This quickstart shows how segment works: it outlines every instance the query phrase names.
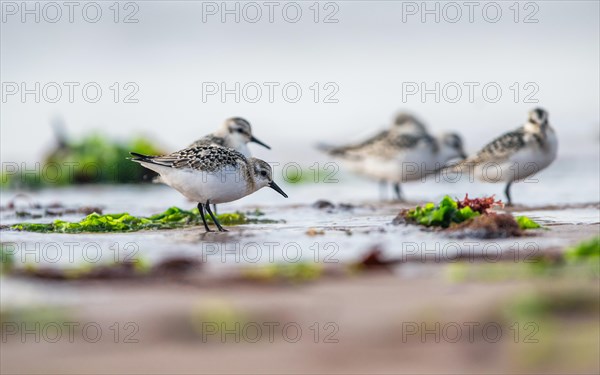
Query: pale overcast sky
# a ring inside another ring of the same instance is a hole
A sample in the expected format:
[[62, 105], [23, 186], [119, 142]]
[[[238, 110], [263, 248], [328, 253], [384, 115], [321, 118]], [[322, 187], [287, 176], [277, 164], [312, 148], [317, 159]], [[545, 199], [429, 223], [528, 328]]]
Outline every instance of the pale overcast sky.
[[[432, 2], [426, 4], [435, 13], [422, 13], [421, 2], [361, 1], [321, 3], [315, 8], [314, 2], [276, 3], [269, 21], [269, 5], [237, 3], [239, 23], [235, 23], [235, 1], [226, 4], [234, 13], [224, 13], [220, 2], [176, 2], [144, 1], [121, 3], [117, 10], [112, 1], [89, 4], [82, 2], [72, 9], [73, 23], [69, 19], [69, 9], [59, 2], [60, 10], [28, 2], [30, 13], [24, 12], [20, 2], [2, 2], [1, 45], [2, 106], [1, 115], [1, 156], [3, 161], [37, 160], [52, 143], [51, 121], [58, 116], [64, 119], [70, 135], [77, 136], [96, 129], [118, 138], [143, 133], [154, 137], [169, 149], [177, 149], [213, 129], [229, 116], [243, 116], [250, 120], [260, 138], [291, 157], [301, 158], [319, 141], [342, 142], [383, 127], [397, 110], [408, 109], [423, 118], [434, 132], [451, 129], [462, 132], [470, 152], [500, 132], [514, 128], [525, 120], [527, 111], [538, 104], [550, 110], [551, 121], [562, 139], [561, 153], [579, 151], [581, 141], [593, 149], [598, 147], [599, 98], [599, 3], [595, 1], [552, 1], [522, 2], [515, 9], [514, 2], [478, 3], [473, 9]], [[240, 103], [235, 102], [235, 94], [228, 94], [222, 104], [220, 89], [234, 89], [237, 81], [240, 85]], [[35, 94], [27, 94], [23, 103], [22, 88], [35, 90], [36, 81], [40, 83], [40, 103], [35, 103]], [[423, 102], [419, 91], [437, 87], [441, 96], [438, 104], [434, 94], [428, 94]], [[94, 100], [98, 86], [103, 93], [95, 104], [85, 100]], [[497, 87], [503, 92], [494, 104]], [[296, 101], [295, 95], [299, 87], [303, 95]], [[269, 99], [269, 89], [273, 89], [273, 104]], [[472, 104], [469, 99], [469, 87], [473, 89]], [[57, 100], [57, 85], [63, 95]], [[73, 94], [73, 104], [69, 100], [69, 88]]]

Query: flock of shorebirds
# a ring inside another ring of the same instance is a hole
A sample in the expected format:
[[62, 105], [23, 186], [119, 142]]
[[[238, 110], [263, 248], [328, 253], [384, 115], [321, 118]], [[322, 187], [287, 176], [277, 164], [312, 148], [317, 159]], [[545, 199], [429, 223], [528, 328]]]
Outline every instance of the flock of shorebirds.
[[[512, 183], [526, 178], [550, 165], [556, 156], [558, 143], [556, 135], [548, 120], [548, 114], [544, 109], [536, 108], [529, 112], [528, 120], [524, 125], [493, 140], [475, 154], [469, 157], [465, 154], [460, 136], [454, 133], [447, 133], [437, 137], [430, 134], [422, 122], [407, 114], [400, 114], [389, 128], [359, 143], [338, 147], [321, 147], [329, 156], [341, 159], [354, 171], [377, 180], [386, 185], [392, 183], [397, 199], [402, 199], [400, 186], [402, 182], [422, 179], [428, 175], [445, 171], [469, 175], [486, 182], [506, 182], [505, 195], [511, 205], [510, 187]], [[170, 186], [192, 201], [199, 202], [198, 206], [206, 231], [211, 231], [204, 217], [204, 209], [208, 212], [219, 231], [226, 231], [212, 211], [210, 205], [235, 201], [264, 187], [268, 186], [287, 198], [286, 194], [273, 180], [272, 167], [265, 161], [252, 157], [247, 144], [252, 141], [270, 149], [253, 135], [250, 123], [241, 117], [229, 118], [217, 131], [196, 141], [184, 149], [162, 156], [148, 156], [132, 152], [132, 160], [159, 174], [160, 181]]]

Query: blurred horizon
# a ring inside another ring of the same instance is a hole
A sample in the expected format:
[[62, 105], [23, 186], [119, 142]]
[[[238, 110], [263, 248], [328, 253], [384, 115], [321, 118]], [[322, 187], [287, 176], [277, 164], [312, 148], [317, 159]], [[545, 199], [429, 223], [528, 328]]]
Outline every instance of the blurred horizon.
[[[68, 90], [63, 86], [63, 97], [57, 103], [35, 102], [30, 94], [23, 104], [18, 94], [10, 96], [1, 105], [1, 160], [31, 162], [39, 160], [55, 141], [50, 124], [57, 117], [65, 121], [67, 134], [76, 139], [94, 130], [119, 140], [141, 134], [150, 136], [171, 152], [216, 129], [227, 117], [243, 116], [253, 124], [255, 135], [273, 147], [272, 151], [251, 147], [256, 156], [271, 160], [311, 161], [320, 156], [313, 146], [321, 142], [336, 144], [348, 142], [387, 126], [398, 111], [409, 111], [423, 120], [433, 133], [453, 130], [462, 134], [468, 152], [473, 152], [495, 137], [524, 123], [531, 107], [545, 107], [559, 136], [559, 155], [598, 154], [600, 134], [599, 2], [575, 1], [538, 2], [537, 23], [514, 22], [510, 4], [502, 4], [502, 17], [498, 23], [486, 22], [477, 10], [473, 23], [463, 18], [458, 22], [421, 22], [417, 14], [402, 22], [402, 2], [337, 2], [336, 23], [313, 22], [309, 3], [300, 2], [303, 12], [300, 22], [290, 23], [277, 16], [272, 24], [263, 18], [258, 22], [220, 22], [218, 16], [203, 15], [203, 2], [138, 2], [137, 23], [114, 23], [108, 4], [104, 4], [101, 22], [91, 23], [76, 18], [74, 22], [21, 22], [18, 16], [7, 16], [1, 27], [1, 81], [27, 84], [57, 82], [99, 83], [103, 96], [97, 103], [87, 103], [76, 90], [73, 104], [66, 99]], [[230, 94], [222, 104], [218, 94], [203, 98], [203, 83], [225, 83], [229, 89], [237, 82], [243, 85], [254, 82], [298, 83], [303, 93], [298, 103], [287, 103], [277, 91], [273, 104], [266, 100], [266, 86], [257, 104], [243, 99], [237, 104]], [[497, 84], [503, 91], [498, 103], [487, 102], [476, 89], [473, 104], [466, 99], [467, 89], [463, 86], [463, 97], [456, 104], [442, 98], [438, 104], [430, 94], [423, 103], [418, 94], [403, 98], [403, 84], [412, 83], [427, 85], [472, 82]], [[139, 103], [123, 103], [124, 97], [133, 91], [123, 86], [130, 81], [140, 89], [133, 96]], [[340, 102], [324, 103], [332, 89], [323, 86], [330, 81], [339, 88], [332, 97]], [[119, 103], [114, 103], [110, 86], [119, 81]], [[315, 104], [311, 85], [320, 82], [319, 102]], [[516, 104], [511, 86], [519, 83], [519, 100]], [[540, 103], [525, 103], [528, 93]], [[531, 10], [522, 8], [519, 16], [522, 20]], [[321, 19], [332, 9], [321, 9]], [[524, 85], [528, 83], [536, 84], [537, 91]]]

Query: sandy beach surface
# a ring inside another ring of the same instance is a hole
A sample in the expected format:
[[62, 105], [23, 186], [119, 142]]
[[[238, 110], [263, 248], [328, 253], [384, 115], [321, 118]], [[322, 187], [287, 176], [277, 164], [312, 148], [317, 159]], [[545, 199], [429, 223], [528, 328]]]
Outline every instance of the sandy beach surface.
[[[14, 271], [2, 276], [2, 373], [366, 373], [598, 373], [600, 292], [597, 278], [581, 267], [545, 266], [575, 244], [598, 235], [600, 230], [599, 203], [527, 206], [523, 205], [503, 209], [515, 215], [525, 214], [545, 226], [513, 238], [483, 239], [391, 223], [400, 210], [421, 202], [402, 203], [371, 201], [349, 205], [337, 202], [245, 207], [248, 213], [260, 209], [273, 223], [231, 226], [228, 233], [205, 233], [202, 227], [157, 231], [104, 234], [44, 234], [2, 230], [2, 242], [16, 254]], [[77, 277], [77, 270], [113, 264], [118, 266], [90, 277]], [[2, 212], [4, 226], [23, 219], [5, 208]], [[46, 222], [55, 218], [31, 219]]]

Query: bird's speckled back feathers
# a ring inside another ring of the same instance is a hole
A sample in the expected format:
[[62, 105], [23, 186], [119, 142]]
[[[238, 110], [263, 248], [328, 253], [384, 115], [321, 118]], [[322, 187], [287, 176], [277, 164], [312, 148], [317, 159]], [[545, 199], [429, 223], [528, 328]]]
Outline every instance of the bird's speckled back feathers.
[[209, 134], [199, 139], [187, 147], [190, 148], [200, 146], [208, 146], [214, 144], [224, 147], [231, 147], [225, 143], [227, 143], [225, 138], [211, 134]]
[[227, 166], [236, 167], [241, 163], [247, 165], [248, 161], [244, 155], [232, 149], [213, 145], [203, 145], [201, 146], [190, 147], [164, 156], [148, 157], [145, 161], [163, 166], [182, 169], [187, 168], [200, 171], [213, 172], [219, 169]]

